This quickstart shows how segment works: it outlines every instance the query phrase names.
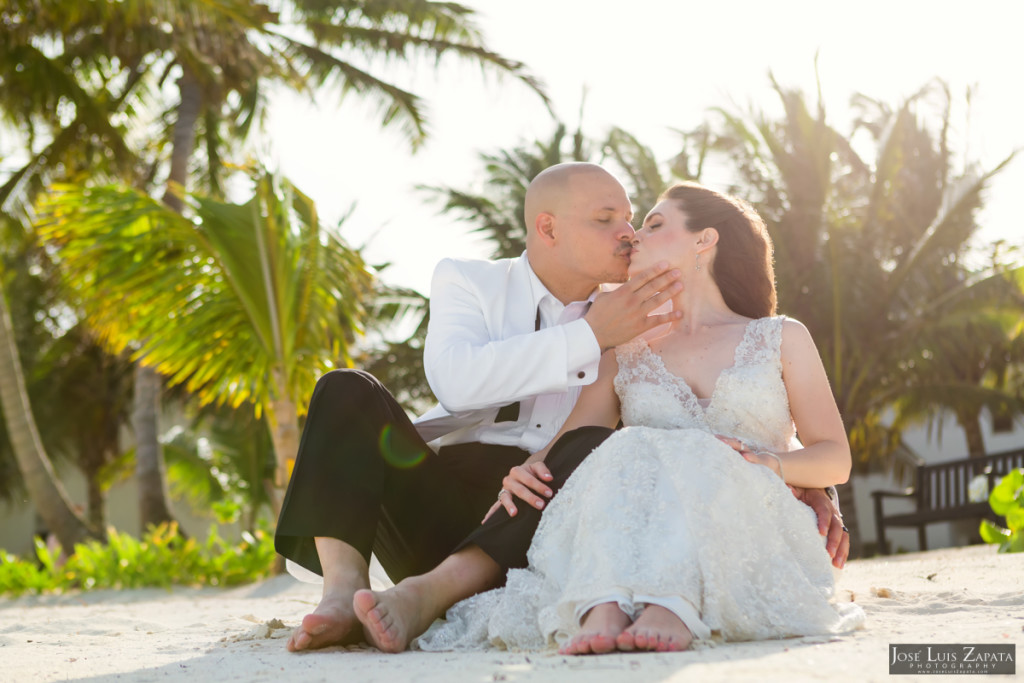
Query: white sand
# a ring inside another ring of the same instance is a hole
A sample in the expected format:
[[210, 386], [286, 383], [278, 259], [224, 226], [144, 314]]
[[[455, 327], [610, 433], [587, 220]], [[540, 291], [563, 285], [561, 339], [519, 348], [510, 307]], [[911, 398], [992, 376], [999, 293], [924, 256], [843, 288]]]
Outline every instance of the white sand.
[[685, 653], [635, 653], [588, 657], [496, 652], [481, 654], [423, 653], [383, 654], [373, 649], [333, 649], [293, 655], [284, 649], [286, 635], [317, 602], [319, 589], [286, 576], [235, 589], [199, 589], [99, 591], [59, 596], [34, 596], [0, 601], [0, 681], [380, 681], [450, 682], [455, 681], [695, 681], [907, 681], [918, 677], [889, 678], [887, 659], [889, 643], [1024, 643], [1024, 555], [998, 555], [993, 547], [979, 546], [851, 562], [838, 583], [841, 593], [862, 605], [869, 616], [865, 628], [850, 636], [805, 638], [751, 643], [732, 643]]

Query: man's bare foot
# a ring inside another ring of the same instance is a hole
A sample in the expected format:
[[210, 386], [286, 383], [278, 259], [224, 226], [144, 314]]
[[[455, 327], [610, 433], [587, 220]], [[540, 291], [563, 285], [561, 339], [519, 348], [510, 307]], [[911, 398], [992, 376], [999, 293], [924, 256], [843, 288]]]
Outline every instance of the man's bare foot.
[[624, 651], [643, 650], [656, 651], [679, 651], [686, 650], [692, 642], [692, 633], [674, 613], [658, 605], [648, 605], [632, 625], [621, 632], [616, 639], [617, 649]]
[[324, 597], [311, 614], [305, 615], [300, 626], [294, 630], [287, 643], [286, 648], [292, 652], [327, 647], [332, 645], [351, 644], [359, 641], [361, 635], [356, 628], [358, 623], [347, 595]]
[[366, 640], [383, 652], [396, 653], [406, 650], [413, 639], [425, 632], [435, 618], [433, 609], [414, 584], [407, 581], [385, 591], [359, 590], [354, 594], [353, 605], [357, 619], [361, 622]]
[[615, 602], [601, 603], [589, 610], [583, 620], [580, 631], [571, 641], [558, 651], [562, 654], [601, 654], [614, 651], [616, 647], [616, 638], [630, 623], [630, 618], [619, 607]]

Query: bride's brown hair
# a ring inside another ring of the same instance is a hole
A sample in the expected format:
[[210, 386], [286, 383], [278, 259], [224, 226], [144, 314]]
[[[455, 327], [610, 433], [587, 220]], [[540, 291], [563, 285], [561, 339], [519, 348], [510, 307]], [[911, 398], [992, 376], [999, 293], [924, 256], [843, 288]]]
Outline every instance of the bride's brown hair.
[[718, 231], [717, 255], [710, 267], [712, 276], [729, 308], [740, 315], [757, 318], [774, 315], [778, 306], [772, 259], [772, 243], [764, 222], [758, 214], [745, 202], [694, 183], [684, 182], [675, 185], [663, 192], [659, 200], [674, 200], [687, 217], [686, 228], [693, 233], [711, 227]]

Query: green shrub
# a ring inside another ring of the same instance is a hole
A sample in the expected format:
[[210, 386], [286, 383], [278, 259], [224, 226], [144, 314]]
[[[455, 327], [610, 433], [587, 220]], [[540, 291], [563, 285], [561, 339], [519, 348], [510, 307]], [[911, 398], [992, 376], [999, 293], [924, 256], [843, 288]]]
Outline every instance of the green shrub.
[[990, 506], [995, 513], [1005, 517], [1008, 528], [1003, 528], [986, 519], [981, 522], [980, 532], [983, 540], [987, 543], [999, 544], [999, 552], [1024, 552], [1024, 469], [1016, 469], [1007, 474], [992, 491], [989, 497]]
[[204, 542], [182, 536], [174, 522], [153, 528], [140, 539], [109, 529], [106, 543], [94, 541], [76, 545], [73, 554], [63, 559], [59, 549], [52, 552], [40, 538], [35, 541], [36, 560], [22, 559], [0, 550], [0, 594], [59, 592], [70, 589], [131, 588], [178, 585], [191, 586], [225, 586], [250, 582], [268, 576], [275, 557], [272, 534], [264, 529], [242, 533], [242, 540], [235, 545], [224, 541], [213, 526]]

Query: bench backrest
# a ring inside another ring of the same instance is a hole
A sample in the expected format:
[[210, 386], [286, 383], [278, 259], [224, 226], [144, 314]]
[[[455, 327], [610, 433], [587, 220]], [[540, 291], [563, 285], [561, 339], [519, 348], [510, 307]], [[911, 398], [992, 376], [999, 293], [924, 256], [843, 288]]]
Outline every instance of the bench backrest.
[[936, 510], [959, 507], [970, 504], [968, 497], [968, 485], [977, 475], [984, 474], [989, 478], [989, 491], [993, 487], [997, 478], [1016, 468], [1024, 468], [1024, 448], [977, 458], [971, 458], [920, 466], [917, 470], [917, 484], [916, 489], [920, 508]]

